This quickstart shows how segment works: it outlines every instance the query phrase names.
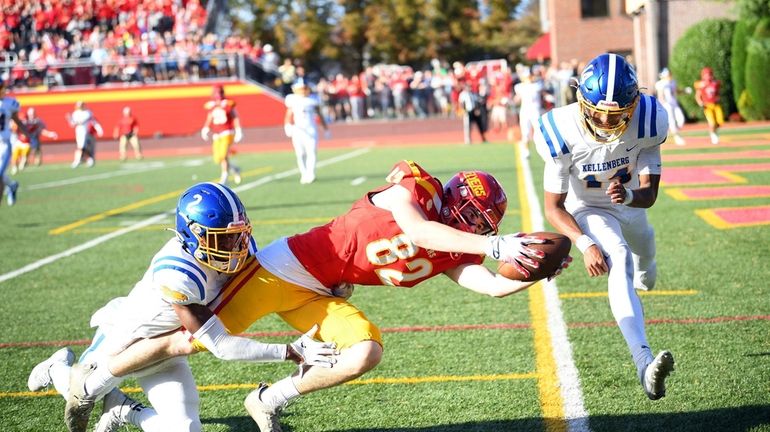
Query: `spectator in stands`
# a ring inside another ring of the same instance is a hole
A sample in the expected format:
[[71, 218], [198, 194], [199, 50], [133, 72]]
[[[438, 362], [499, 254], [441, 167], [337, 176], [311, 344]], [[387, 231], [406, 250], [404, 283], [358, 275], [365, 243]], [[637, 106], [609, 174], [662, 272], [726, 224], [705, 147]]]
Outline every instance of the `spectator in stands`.
[[128, 142], [132, 147], [135, 159], [140, 160], [143, 158], [139, 140], [139, 124], [137, 118], [134, 116], [130, 107], [127, 106], [122, 109], [122, 115], [115, 127], [113, 137], [119, 140], [119, 154], [121, 162], [126, 160], [126, 146]]
[[94, 116], [92, 112], [88, 109], [83, 101], [76, 102], [74, 111], [66, 116], [67, 121], [74, 129], [75, 133], [76, 147], [72, 168], [76, 168], [85, 160], [87, 167], [92, 167], [95, 163], [95, 148], [96, 136], [103, 136], [103, 130], [100, 124]]

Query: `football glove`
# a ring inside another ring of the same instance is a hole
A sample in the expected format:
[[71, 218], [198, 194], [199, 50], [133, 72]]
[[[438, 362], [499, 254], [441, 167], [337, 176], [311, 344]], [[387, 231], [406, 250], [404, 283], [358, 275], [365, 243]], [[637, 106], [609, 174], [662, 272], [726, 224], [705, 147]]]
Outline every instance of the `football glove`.
[[313, 337], [318, 330], [318, 325], [316, 324], [308, 331], [293, 342], [289, 344], [289, 348], [295, 356], [299, 358], [300, 376], [304, 371], [304, 366], [319, 366], [329, 368], [333, 367], [337, 360], [335, 356], [339, 353], [336, 349], [336, 343], [332, 342], [320, 342], [313, 339]]
[[534, 237], [530, 237], [523, 233], [517, 233], [498, 236], [489, 236], [485, 254], [496, 260], [505, 262], [514, 266], [520, 273], [526, 277], [530, 277], [530, 273], [524, 266], [524, 264], [528, 265], [533, 268], [538, 268], [540, 263], [532, 258], [545, 258], [544, 252], [526, 246], [530, 244], [540, 244], [545, 243], [545, 240]]
[[208, 140], [209, 133], [210, 131], [208, 127], [203, 127], [205, 128], [202, 128], [200, 133], [201, 137], [204, 141]]
[[564, 269], [568, 268], [568, 267], [573, 260], [572, 257], [568, 255], [567, 257], [563, 259], [561, 263], [559, 268], [550, 276], [546, 279], [549, 281], [553, 280], [556, 277], [561, 274]]
[[242, 141], [243, 137], [242, 129], [241, 128], [237, 128], [234, 132], [234, 141], [235, 143], [239, 143]]
[[284, 131], [285, 135], [287, 138], [291, 138], [293, 134], [293, 125], [289, 123], [285, 123], [284, 126]]

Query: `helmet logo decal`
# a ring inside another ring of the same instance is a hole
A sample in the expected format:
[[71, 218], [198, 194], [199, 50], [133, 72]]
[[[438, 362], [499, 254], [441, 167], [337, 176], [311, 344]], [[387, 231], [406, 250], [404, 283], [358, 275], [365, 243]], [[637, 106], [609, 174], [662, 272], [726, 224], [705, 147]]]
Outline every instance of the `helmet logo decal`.
[[584, 70], [581, 75], [580, 82], [580, 84], [584, 84], [586, 80], [592, 76], [593, 76], [594, 67], [593, 64], [589, 64]]
[[474, 196], [479, 197], [486, 197], [487, 193], [485, 188], [481, 180], [475, 172], [465, 172], [465, 178], [468, 185]]
[[188, 212], [195, 212], [197, 207], [202, 201], [203, 197], [199, 194], [196, 194], [192, 196], [194, 200], [187, 204], [186, 208], [184, 209]]

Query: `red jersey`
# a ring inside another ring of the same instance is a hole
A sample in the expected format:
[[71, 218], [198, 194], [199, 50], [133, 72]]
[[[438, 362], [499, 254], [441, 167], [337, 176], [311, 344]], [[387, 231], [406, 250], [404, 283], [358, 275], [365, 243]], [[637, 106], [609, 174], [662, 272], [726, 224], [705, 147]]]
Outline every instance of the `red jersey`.
[[128, 116], [122, 116], [119, 121], [118, 126], [120, 136], [132, 134], [134, 129], [139, 126], [138, 120], [132, 115]]
[[211, 119], [210, 130], [215, 134], [221, 133], [227, 131], [232, 131], [234, 128], [234, 122], [235, 114], [234, 110], [235, 106], [235, 102], [228, 99], [223, 99], [218, 101], [213, 100], [208, 102], [204, 106], [204, 108], [211, 113]]
[[717, 80], [713, 80], [709, 81], [699, 81], [696, 86], [696, 88], [699, 93], [701, 100], [704, 104], [711, 104], [719, 102], [719, 91], [721, 82]]
[[[410, 287], [445, 271], [463, 264], [481, 264], [484, 256], [442, 252], [424, 249], [413, 244], [398, 225], [390, 212], [371, 204], [371, 196], [391, 186], [387, 185], [369, 192], [354, 204], [348, 212], [325, 225], [314, 228], [307, 232], [288, 238], [288, 246], [307, 271], [325, 286], [330, 288], [344, 282], [365, 285], [386, 285]], [[439, 211], [441, 207], [442, 184], [412, 161], [402, 161], [396, 165], [386, 180], [392, 184], [398, 184], [411, 191], [413, 198], [430, 221], [440, 221]]]

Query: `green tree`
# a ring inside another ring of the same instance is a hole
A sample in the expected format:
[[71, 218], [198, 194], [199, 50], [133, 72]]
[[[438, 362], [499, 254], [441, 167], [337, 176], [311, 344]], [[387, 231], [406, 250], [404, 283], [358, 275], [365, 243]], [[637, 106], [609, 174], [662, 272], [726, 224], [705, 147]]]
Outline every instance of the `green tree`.
[[749, 41], [746, 60], [746, 91], [749, 99], [747, 102], [755, 109], [754, 113], [761, 119], [770, 119], [770, 86], [768, 86], [767, 80], [770, 75], [770, 18], [764, 18], [757, 25], [754, 35]]

